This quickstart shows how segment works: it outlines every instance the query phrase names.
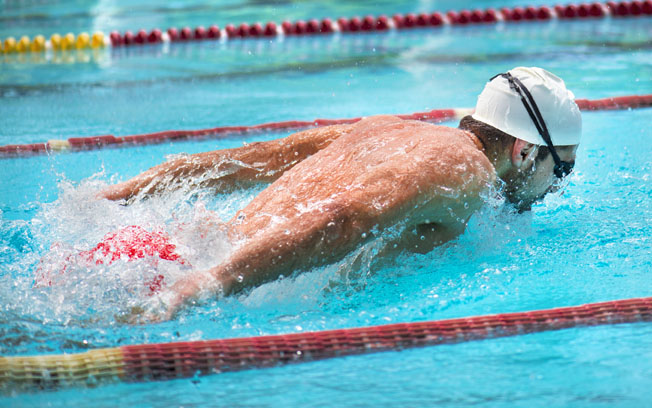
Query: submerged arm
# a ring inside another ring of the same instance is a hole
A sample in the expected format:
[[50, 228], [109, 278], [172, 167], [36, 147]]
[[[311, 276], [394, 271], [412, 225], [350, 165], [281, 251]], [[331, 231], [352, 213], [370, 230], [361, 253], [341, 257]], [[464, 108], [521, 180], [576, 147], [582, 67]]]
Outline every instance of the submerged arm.
[[190, 180], [202, 187], [220, 186], [226, 189], [233, 188], [239, 182], [272, 182], [289, 169], [306, 158], [329, 145], [335, 139], [349, 131], [351, 125], [334, 125], [299, 132], [282, 139], [253, 143], [237, 148], [200, 153], [176, 159], [160, 164], [129, 180], [110, 187], [100, 193], [100, 197], [112, 200], [128, 199], [140, 194], [145, 195], [155, 194], [181, 187], [184, 181]]

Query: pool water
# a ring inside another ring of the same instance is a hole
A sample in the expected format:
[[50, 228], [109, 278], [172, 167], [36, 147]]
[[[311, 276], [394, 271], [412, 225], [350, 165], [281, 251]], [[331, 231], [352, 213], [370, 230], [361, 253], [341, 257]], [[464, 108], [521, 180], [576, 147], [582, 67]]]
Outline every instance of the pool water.
[[[651, 295], [652, 291], [652, 133], [649, 109], [584, 113], [584, 137], [578, 152], [576, 169], [563, 193], [550, 195], [529, 214], [517, 215], [494, 201], [473, 217], [464, 235], [426, 255], [404, 254], [382, 265], [373, 256], [383, 237], [364, 245], [342, 261], [271, 282], [241, 295], [209, 300], [185, 309], [170, 322], [132, 326], [120, 320], [133, 306], [155, 303], [134, 281], [158, 271], [172, 278], [185, 271], [177, 265], [136, 262], [74, 270], [63, 284], [49, 288], [33, 287], [39, 268], [57, 261], [57, 255], [92, 248], [105, 234], [128, 225], [163, 228], [190, 244], [209, 211], [225, 221], [265, 186], [225, 194], [206, 190], [177, 192], [126, 207], [92, 198], [105, 185], [127, 179], [173, 155], [233, 147], [288, 135], [280, 133], [0, 160], [0, 354], [7, 356], [74, 352], [131, 344], [254, 336], [521, 311]], [[190, 129], [296, 119], [333, 118], [472, 106], [488, 78], [517, 65], [540, 66], [560, 75], [579, 99], [652, 93], [652, 19], [640, 18], [424, 30], [396, 33], [189, 44], [74, 53], [51, 59], [12, 55], [0, 60], [0, 144], [37, 142], [55, 138], [105, 134], [123, 135], [173, 129]], [[493, 406], [645, 406], [652, 397], [652, 324], [641, 323], [578, 329], [347, 358], [159, 383], [117, 384], [95, 388], [3, 395], [1, 406]], [[0, 36], [90, 30], [128, 29], [271, 20], [477, 7], [478, 1], [362, 2], [353, 6], [327, 2], [279, 3], [198, 2], [160, 5], [145, 1], [131, 12], [126, 2], [85, 2], [67, 3], [13, 2], [2, 5]], [[194, 261], [210, 265], [226, 257], [230, 244], [216, 232], [196, 248], [186, 245]], [[515, 1], [486, 1], [487, 6], [515, 5]]]

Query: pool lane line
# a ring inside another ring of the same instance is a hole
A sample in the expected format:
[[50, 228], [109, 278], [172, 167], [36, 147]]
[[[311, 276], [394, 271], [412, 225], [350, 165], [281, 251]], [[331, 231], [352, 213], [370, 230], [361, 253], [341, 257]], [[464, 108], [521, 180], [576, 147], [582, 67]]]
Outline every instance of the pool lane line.
[[[149, 144], [156, 144], [179, 140], [209, 138], [224, 138], [236, 135], [250, 134], [273, 131], [296, 131], [316, 127], [338, 124], [348, 124], [358, 122], [362, 117], [341, 119], [316, 119], [312, 121], [292, 121], [274, 122], [248, 126], [228, 126], [194, 130], [174, 130], [117, 137], [113, 135], [107, 135], [84, 137], [75, 137], [64, 140], [55, 139], [42, 143], [11, 145], [0, 146], [0, 158], [15, 157], [23, 157], [67, 151], [72, 152], [99, 149], [107, 147], [128, 147]], [[574, 100], [582, 111], [631, 109], [648, 107], [652, 106], [652, 94], [647, 95], [632, 95], [591, 100], [585, 99]], [[450, 120], [458, 120], [473, 112], [473, 108], [458, 108], [454, 109], [437, 109], [426, 112], [420, 112], [409, 114], [395, 115], [403, 119], [427, 121], [433, 123], [438, 123]]]
[[403, 323], [357, 328], [230, 339], [134, 345], [93, 350], [80, 353], [53, 355], [0, 357], [0, 392], [28, 391], [79, 386], [92, 386], [113, 382], [140, 382], [176, 379], [256, 368], [272, 367], [281, 365], [378, 352], [457, 343], [581, 327], [652, 321], [652, 297], [587, 304], [578, 306], [423, 322]]
[[141, 29], [135, 33], [128, 30], [124, 34], [114, 31], [108, 36], [98, 31], [91, 35], [85, 32], [75, 36], [72, 32], [64, 35], [54, 34], [48, 40], [42, 35], [38, 35], [31, 39], [27, 36], [21, 36], [17, 41], [15, 37], [9, 37], [0, 42], [0, 53], [17, 53], [55, 51], [65, 51], [77, 49], [138, 46], [138, 45], [211, 40], [218, 41], [246, 38], [272, 38], [288, 36], [321, 35], [339, 33], [359, 33], [397, 31], [415, 28], [434, 28], [448, 26], [484, 25], [504, 22], [508, 23], [539, 22], [556, 19], [563, 20], [594, 19], [610, 17], [627, 17], [652, 16], [652, 0], [636, 1], [613, 1], [536, 7], [532, 6], [494, 9], [482, 9], [441, 12], [396, 14], [390, 18], [384, 15], [346, 18], [342, 17], [332, 21], [330, 18], [305, 20], [276, 22], [233, 25], [228, 23], [223, 29], [216, 25], [180, 28], [171, 27], [165, 31], [156, 28], [149, 31]]

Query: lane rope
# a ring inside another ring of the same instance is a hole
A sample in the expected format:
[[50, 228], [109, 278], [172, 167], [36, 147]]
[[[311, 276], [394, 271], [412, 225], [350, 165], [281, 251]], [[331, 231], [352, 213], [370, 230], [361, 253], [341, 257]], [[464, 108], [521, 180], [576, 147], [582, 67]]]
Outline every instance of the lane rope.
[[[354, 123], [362, 118], [358, 117], [345, 119], [316, 119], [312, 121], [291, 121], [275, 122], [249, 126], [228, 126], [194, 130], [174, 130], [117, 137], [113, 135], [105, 135], [85, 137], [75, 137], [64, 140], [55, 139], [42, 143], [11, 145], [0, 146], [0, 158], [11, 157], [21, 157], [67, 151], [71, 152], [112, 147], [125, 147], [161, 143], [178, 140], [205, 138], [225, 138], [231, 136], [258, 133], [268, 131], [276, 131], [299, 130], [316, 127], [338, 124]], [[584, 99], [575, 99], [579, 107], [583, 111], [600, 110], [610, 110], [644, 108], [652, 106], [652, 94], [647, 95], [633, 95], [592, 100]], [[473, 112], [473, 108], [457, 108], [455, 109], [437, 109], [426, 112], [419, 112], [410, 114], [396, 115], [404, 119], [419, 120], [437, 123], [449, 120], [457, 120]]]
[[357, 328], [231, 339], [134, 345], [93, 350], [76, 354], [0, 357], [0, 390], [21, 390], [50, 389], [74, 386], [91, 386], [112, 382], [136, 382], [185, 378], [203, 375], [303, 362], [384, 351], [457, 343], [579, 327], [652, 321], [652, 297], [588, 304], [578, 306], [435, 321], [395, 324]]
[[85, 32], [75, 36], [72, 32], [64, 35], [54, 34], [48, 39], [42, 35], [38, 35], [33, 38], [22, 36], [18, 40], [14, 37], [9, 37], [0, 42], [0, 53], [17, 53], [55, 51], [67, 51], [77, 49], [95, 49], [107, 47], [125, 47], [152, 44], [214, 40], [222, 41], [245, 38], [271, 38], [285, 36], [298, 36], [341, 33], [360, 33], [451, 26], [483, 25], [500, 23], [541, 22], [555, 19], [562, 20], [596, 19], [610, 17], [622, 18], [627, 17], [652, 16], [652, 0], [616, 2], [612, 1], [537, 7], [533, 6], [493, 9], [493, 8], [442, 12], [396, 14], [390, 18], [384, 15], [333, 19], [328, 18], [291, 21], [260, 23], [242, 23], [238, 25], [227, 24], [223, 29], [216, 25], [180, 28], [172, 27], [164, 31], [157, 28], [148, 31], [141, 29], [135, 32], [128, 30], [123, 33], [114, 30], [108, 36], [98, 31], [91, 35]]

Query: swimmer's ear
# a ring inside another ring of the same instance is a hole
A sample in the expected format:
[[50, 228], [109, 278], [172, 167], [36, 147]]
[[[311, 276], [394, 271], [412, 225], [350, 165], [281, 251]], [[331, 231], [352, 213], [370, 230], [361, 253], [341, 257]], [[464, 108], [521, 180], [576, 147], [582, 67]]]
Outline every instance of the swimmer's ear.
[[537, 146], [531, 143], [522, 140], [517, 138], [515, 141], [511, 154], [511, 159], [512, 165], [518, 168], [522, 168], [532, 160], [537, 149]]

